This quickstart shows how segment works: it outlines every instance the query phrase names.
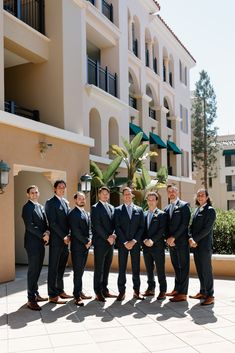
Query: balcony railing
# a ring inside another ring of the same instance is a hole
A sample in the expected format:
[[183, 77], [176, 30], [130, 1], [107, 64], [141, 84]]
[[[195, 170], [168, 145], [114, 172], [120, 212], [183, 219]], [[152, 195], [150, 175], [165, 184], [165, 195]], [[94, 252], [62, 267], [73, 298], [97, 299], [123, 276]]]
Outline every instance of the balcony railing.
[[112, 23], [113, 21], [113, 5], [108, 3], [104, 0], [102, 0], [102, 12]]
[[153, 61], [153, 69], [156, 74], [158, 73], [158, 67], [157, 62], [157, 58], [154, 58]]
[[135, 109], [137, 109], [137, 99], [131, 96], [129, 96], [129, 106]]
[[150, 66], [149, 59], [149, 51], [147, 48], [145, 53], [146, 59], [146, 66], [149, 67]]
[[86, 0], [88, 1], [94, 5], [95, 5], [95, 0]]
[[168, 128], [172, 128], [172, 124], [171, 120], [167, 119], [167, 126]]
[[118, 78], [116, 72], [114, 75], [109, 72], [107, 66], [105, 69], [101, 67], [97, 61], [93, 61], [92, 59], [88, 58], [88, 82], [89, 84], [93, 84], [98, 87], [102, 89], [112, 95], [116, 97], [117, 97], [117, 86]]
[[43, 34], [45, 34], [45, 19], [44, 0], [4, 0], [4, 9], [25, 23]]
[[149, 108], [149, 117], [155, 120], [156, 120], [156, 111], [150, 107]]
[[138, 41], [139, 40], [135, 39], [133, 41], [132, 50], [133, 48], [133, 52], [137, 58], [138, 56]]
[[172, 166], [168, 166], [168, 175], [173, 175], [173, 167]]
[[40, 121], [40, 117], [39, 112], [38, 110], [32, 110], [19, 106], [13, 101], [5, 101], [5, 111], [14, 114], [19, 115], [26, 118], [36, 121]]

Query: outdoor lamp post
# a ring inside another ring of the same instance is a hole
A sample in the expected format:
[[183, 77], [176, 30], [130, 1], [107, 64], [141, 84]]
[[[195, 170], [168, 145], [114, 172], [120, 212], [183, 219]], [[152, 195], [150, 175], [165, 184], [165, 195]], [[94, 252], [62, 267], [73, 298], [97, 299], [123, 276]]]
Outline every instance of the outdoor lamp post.
[[91, 182], [92, 178], [89, 174], [85, 173], [87, 174], [81, 176], [80, 178], [80, 182], [78, 184], [78, 191], [83, 191], [81, 192], [87, 193], [91, 191]]
[[3, 162], [3, 160], [1, 160], [0, 163], [0, 191], [1, 195], [4, 191], [3, 189], [8, 185], [9, 181], [9, 174], [10, 168], [7, 163]]

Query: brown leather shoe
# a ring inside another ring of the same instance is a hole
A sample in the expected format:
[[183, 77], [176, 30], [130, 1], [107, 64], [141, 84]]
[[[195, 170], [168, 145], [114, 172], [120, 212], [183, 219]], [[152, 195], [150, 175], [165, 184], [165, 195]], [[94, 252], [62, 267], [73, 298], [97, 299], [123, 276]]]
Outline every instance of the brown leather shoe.
[[143, 294], [143, 296], [147, 297], [150, 296], [154, 296], [155, 294], [155, 290], [153, 290], [147, 289]]
[[60, 298], [63, 299], [67, 299], [74, 298], [74, 296], [73, 295], [69, 295], [64, 292], [60, 294]]
[[173, 296], [173, 297], [177, 295], [179, 293], [175, 290], [171, 291], [173, 292], [169, 292], [164, 295], [169, 296]]
[[51, 303], [60, 304], [65, 304], [68, 302], [66, 301], [61, 301], [59, 300], [59, 296], [57, 296], [55, 297], [49, 298], [49, 302]]
[[144, 300], [145, 299], [143, 295], [138, 292], [134, 291], [133, 296], [134, 299], [140, 300]]
[[160, 300], [165, 300], [166, 298], [166, 293], [164, 292], [160, 292], [158, 296], [157, 295], [157, 300], [162, 301]]
[[82, 291], [80, 295], [81, 299], [85, 300], [92, 299], [92, 296], [85, 295]]
[[216, 299], [212, 296], [208, 296], [205, 300], [205, 301], [200, 304], [203, 305], [210, 305], [214, 304], [214, 299]]
[[193, 296], [194, 295], [189, 295], [189, 298], [196, 299], [200, 299], [198, 300], [202, 299], [206, 299], [206, 295], [199, 293], [197, 293], [197, 294]]
[[97, 293], [96, 296], [95, 300], [101, 302], [106, 302], [106, 300], [102, 293]]
[[84, 306], [84, 302], [83, 302], [81, 297], [78, 298], [74, 300], [76, 301], [74, 302], [75, 304], [76, 305], [81, 307]]
[[119, 301], [123, 301], [125, 298], [125, 293], [119, 293], [116, 300]]
[[38, 302], [48, 301], [48, 298], [44, 298], [39, 295], [37, 295], [35, 299], [37, 303]]
[[109, 292], [103, 292], [103, 296], [106, 298], [117, 298], [117, 295], [113, 294], [112, 294]]
[[168, 299], [172, 302], [176, 302], [187, 301], [187, 295], [183, 294], [178, 294], [176, 295], [172, 298]]
[[32, 310], [39, 311], [42, 309], [37, 303], [37, 302], [32, 301], [28, 301], [27, 303], [27, 307]]

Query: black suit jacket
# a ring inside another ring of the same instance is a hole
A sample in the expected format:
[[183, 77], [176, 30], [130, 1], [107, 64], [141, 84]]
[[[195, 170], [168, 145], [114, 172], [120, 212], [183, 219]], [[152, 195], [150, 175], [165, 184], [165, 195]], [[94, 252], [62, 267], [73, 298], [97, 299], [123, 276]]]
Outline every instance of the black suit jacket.
[[167, 238], [171, 237], [172, 235], [175, 239], [175, 244], [178, 245], [176, 244], [188, 243], [188, 231], [189, 223], [191, 216], [190, 208], [188, 203], [181, 200], [178, 200], [176, 204], [171, 218], [170, 215], [170, 205], [167, 206], [164, 211], [166, 212], [167, 216]]
[[25, 226], [25, 233], [24, 244], [25, 248], [29, 250], [32, 249], [37, 249], [39, 245], [40, 246], [44, 246], [43, 237], [44, 232], [48, 229], [46, 217], [44, 210], [42, 205], [39, 205], [40, 207], [41, 212], [38, 212], [36, 205], [33, 202], [29, 201], [23, 206], [22, 212], [22, 216]]
[[92, 206], [91, 211], [91, 216], [92, 236], [93, 234], [92, 241], [93, 245], [104, 244], [108, 245], [107, 239], [110, 235], [114, 233], [114, 208], [113, 206], [109, 204], [109, 206], [111, 214], [111, 219], [109, 216], [103, 204], [100, 201], [98, 202]]
[[[144, 233], [142, 239], [143, 240], [147, 239], [151, 239], [154, 242], [153, 247], [160, 243], [164, 244], [166, 232], [166, 227], [167, 217], [166, 213], [162, 211], [158, 208], [154, 213], [149, 228], [148, 227], [147, 221], [148, 211], [144, 212], [145, 222], [145, 226]], [[145, 245], [143, 243], [143, 248], [150, 248]]]
[[216, 213], [213, 207], [207, 205], [200, 211], [195, 213], [193, 217], [192, 223], [190, 227], [190, 235], [198, 245], [198, 247], [207, 248], [205, 249], [212, 248], [213, 242], [213, 228], [216, 218]]
[[144, 226], [145, 224], [143, 210], [139, 207], [135, 205], [133, 206], [132, 217], [130, 220], [125, 204], [115, 208], [114, 218], [115, 220], [115, 232], [117, 236], [116, 242], [117, 246], [121, 246], [127, 241], [134, 239], [140, 244], [142, 237], [144, 230]]
[[80, 247], [85, 245], [89, 242], [90, 238], [90, 216], [88, 212], [86, 212], [87, 216], [87, 218], [86, 219], [85, 215], [76, 207], [69, 212], [68, 221], [70, 230], [71, 240], [71, 251], [75, 250]]
[[59, 199], [55, 196], [50, 199], [46, 201], [45, 208], [46, 213], [49, 224], [50, 230], [50, 245], [60, 245], [64, 244], [64, 237], [68, 235], [69, 233], [68, 218], [69, 208], [67, 203], [65, 201], [65, 207], [63, 207]]

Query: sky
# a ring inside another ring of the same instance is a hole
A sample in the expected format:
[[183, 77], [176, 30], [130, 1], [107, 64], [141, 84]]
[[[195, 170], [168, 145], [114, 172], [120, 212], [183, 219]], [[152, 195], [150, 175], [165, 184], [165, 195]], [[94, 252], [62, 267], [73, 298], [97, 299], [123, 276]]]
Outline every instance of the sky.
[[195, 84], [199, 79], [199, 72], [203, 70], [207, 71], [217, 99], [217, 118], [215, 124], [219, 129], [218, 135], [235, 134], [235, 0], [158, 0], [161, 7], [160, 14], [161, 16], [189, 51], [197, 62], [195, 68], [191, 69], [190, 73], [191, 89], [195, 89]]

